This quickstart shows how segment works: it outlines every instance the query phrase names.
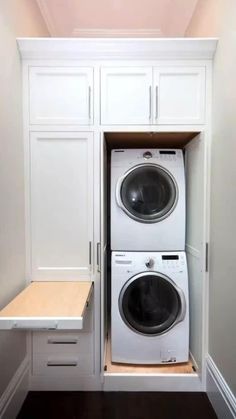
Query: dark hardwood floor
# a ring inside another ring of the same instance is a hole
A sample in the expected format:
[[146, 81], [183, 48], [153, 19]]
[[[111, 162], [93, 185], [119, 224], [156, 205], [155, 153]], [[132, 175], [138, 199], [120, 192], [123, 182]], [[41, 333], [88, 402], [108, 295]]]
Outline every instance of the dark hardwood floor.
[[29, 392], [20, 412], [16, 419], [216, 419], [217, 417], [205, 393], [179, 393], [143, 392]]

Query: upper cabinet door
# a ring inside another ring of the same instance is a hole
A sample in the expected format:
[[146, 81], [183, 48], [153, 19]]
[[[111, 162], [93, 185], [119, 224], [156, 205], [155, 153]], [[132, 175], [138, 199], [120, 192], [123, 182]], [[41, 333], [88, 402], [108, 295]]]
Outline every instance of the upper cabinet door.
[[152, 116], [152, 105], [151, 101], [152, 87], [152, 67], [115, 67], [111, 68], [101, 68], [101, 124], [106, 125], [124, 125], [128, 124], [133, 125], [146, 124], [150, 124]]
[[93, 224], [93, 133], [47, 132], [31, 133], [30, 144], [31, 157], [30, 178], [31, 246], [31, 254], [32, 276], [33, 280], [59, 280], [90, 279], [92, 272]]
[[93, 124], [93, 68], [75, 67], [31, 67], [29, 71], [29, 87], [30, 109], [30, 124], [64, 125], [83, 124]]
[[205, 120], [205, 69], [202, 67], [157, 67], [154, 71], [154, 96], [153, 98], [154, 104], [153, 108], [154, 112], [154, 124], [203, 124]]

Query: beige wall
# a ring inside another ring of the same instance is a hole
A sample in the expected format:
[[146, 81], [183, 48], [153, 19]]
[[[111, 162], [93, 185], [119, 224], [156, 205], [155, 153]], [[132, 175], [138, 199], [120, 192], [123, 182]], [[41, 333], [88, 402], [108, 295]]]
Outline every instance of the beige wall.
[[221, 19], [221, 15], [224, 11], [224, 5], [229, 1], [219, 0], [198, 0], [198, 2], [194, 13], [193, 14], [189, 24], [186, 30], [185, 35], [187, 37], [213, 37], [218, 35]]
[[187, 31], [187, 36], [219, 36], [219, 42], [214, 61], [213, 78], [213, 132], [211, 186], [211, 226], [210, 249], [210, 296], [209, 319], [209, 353], [234, 393], [236, 395], [236, 364], [235, 360], [236, 348], [236, 334], [235, 330], [236, 318], [236, 226], [235, 216], [236, 212], [236, 100], [235, 66], [236, 62], [236, 0], [200, 0], [198, 6]]
[[[0, 244], [0, 308], [4, 305], [25, 286], [25, 248], [24, 225], [24, 178], [23, 155], [22, 121], [21, 70], [20, 59], [16, 44], [16, 36], [49, 36], [40, 14], [33, 0], [1, 0], [0, 5], [0, 90], [1, 94], [0, 105], [0, 195], [1, 199]], [[25, 333], [5, 332], [0, 332], [0, 397], [26, 353], [26, 344]]]

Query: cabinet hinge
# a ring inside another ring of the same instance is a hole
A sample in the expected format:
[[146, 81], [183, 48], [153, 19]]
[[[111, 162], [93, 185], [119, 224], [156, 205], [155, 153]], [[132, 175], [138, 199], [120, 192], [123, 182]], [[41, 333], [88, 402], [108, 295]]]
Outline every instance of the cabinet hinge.
[[205, 247], [205, 271], [208, 272], [209, 266], [209, 244], [210, 243], [206, 242]]

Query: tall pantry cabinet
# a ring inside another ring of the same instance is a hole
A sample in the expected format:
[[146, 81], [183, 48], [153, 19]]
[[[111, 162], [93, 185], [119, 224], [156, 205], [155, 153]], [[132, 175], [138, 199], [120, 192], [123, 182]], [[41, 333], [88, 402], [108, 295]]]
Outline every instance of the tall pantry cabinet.
[[[206, 258], [205, 249], [208, 236], [208, 214], [207, 177], [209, 171], [211, 92], [211, 63], [217, 40], [159, 39], [18, 39], [23, 69], [23, 105], [24, 115], [27, 263], [28, 301], [43, 300], [40, 310], [22, 309], [24, 299], [21, 295], [0, 313], [0, 329], [28, 329], [30, 389], [35, 390], [140, 390], [144, 389], [157, 390], [203, 390], [204, 384], [207, 326], [207, 273], [205, 267]], [[106, 261], [109, 249], [109, 233], [107, 192], [109, 188], [109, 152], [112, 147], [138, 147], [168, 147], [183, 148], [186, 160], [186, 170], [191, 172], [187, 187], [191, 201], [186, 203], [190, 214], [187, 224], [189, 270], [194, 283], [190, 288], [190, 304], [192, 331], [190, 349], [198, 367], [198, 371], [189, 376], [171, 373], [164, 377], [160, 374], [110, 374], [105, 372], [107, 336], [107, 294]], [[54, 303], [57, 294], [57, 312], [49, 314]], [[48, 303], [49, 312], [42, 312]], [[194, 194], [197, 202], [194, 210]], [[81, 308], [78, 314], [77, 300]]]

